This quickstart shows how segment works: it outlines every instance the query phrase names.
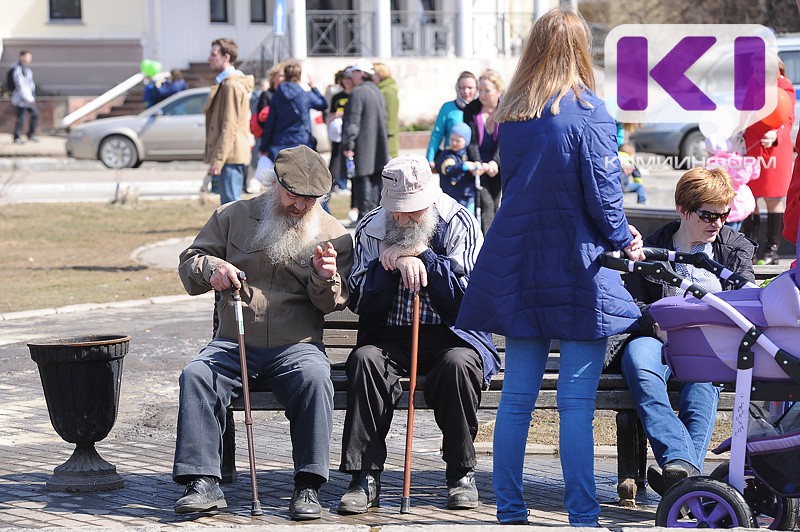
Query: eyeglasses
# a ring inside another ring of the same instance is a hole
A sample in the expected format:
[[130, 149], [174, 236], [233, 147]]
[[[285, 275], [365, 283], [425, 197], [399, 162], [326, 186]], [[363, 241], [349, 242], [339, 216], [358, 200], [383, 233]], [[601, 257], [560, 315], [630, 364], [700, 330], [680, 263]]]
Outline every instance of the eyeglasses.
[[697, 209], [694, 211], [703, 222], [710, 223], [720, 220], [724, 223], [732, 211], [730, 209], [725, 212], [721, 213], [716, 212]]

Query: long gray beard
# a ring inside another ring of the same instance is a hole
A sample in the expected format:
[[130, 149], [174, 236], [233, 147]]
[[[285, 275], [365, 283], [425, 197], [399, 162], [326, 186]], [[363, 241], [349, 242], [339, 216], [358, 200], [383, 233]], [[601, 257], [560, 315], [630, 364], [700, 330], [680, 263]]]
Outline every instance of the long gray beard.
[[279, 201], [276, 187], [281, 185], [276, 184], [269, 187], [265, 193], [266, 209], [266, 214], [259, 223], [254, 240], [259, 247], [265, 251], [274, 264], [285, 264], [304, 258], [309, 258], [318, 242], [321, 231], [320, 220], [320, 207], [317, 203], [311, 211], [301, 218], [294, 218], [283, 213]]
[[412, 221], [407, 225], [401, 225], [395, 220], [390, 212], [386, 211], [386, 232], [384, 240], [386, 246], [396, 245], [403, 250], [410, 250], [420, 245], [428, 245], [436, 229], [438, 218], [435, 210], [432, 206], [425, 213], [418, 223]]

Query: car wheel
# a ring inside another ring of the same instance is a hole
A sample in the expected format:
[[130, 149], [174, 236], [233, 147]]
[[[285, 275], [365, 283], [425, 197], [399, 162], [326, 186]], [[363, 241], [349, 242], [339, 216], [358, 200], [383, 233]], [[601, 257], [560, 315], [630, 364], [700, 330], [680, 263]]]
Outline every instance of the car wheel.
[[138, 161], [138, 153], [135, 145], [132, 140], [127, 137], [120, 135], [113, 135], [104, 139], [100, 144], [98, 158], [107, 168], [134, 168]]
[[677, 161], [672, 165], [679, 170], [688, 169], [694, 166], [698, 162], [703, 161], [708, 155], [705, 145], [705, 136], [698, 130], [693, 130], [686, 135], [681, 142]]

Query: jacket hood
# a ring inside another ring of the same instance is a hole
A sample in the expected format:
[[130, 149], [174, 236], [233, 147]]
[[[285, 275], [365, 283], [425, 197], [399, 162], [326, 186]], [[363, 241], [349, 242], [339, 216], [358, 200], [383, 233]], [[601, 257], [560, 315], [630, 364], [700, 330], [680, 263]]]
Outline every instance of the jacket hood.
[[296, 98], [305, 91], [303, 89], [299, 84], [295, 82], [282, 82], [279, 86], [277, 90], [283, 94], [286, 99], [291, 100]]
[[225, 80], [231, 83], [235, 83], [241, 85], [243, 89], [249, 93], [254, 89], [255, 83], [253, 75], [246, 75], [240, 72], [241, 71], [237, 71], [232, 74], [228, 76]]

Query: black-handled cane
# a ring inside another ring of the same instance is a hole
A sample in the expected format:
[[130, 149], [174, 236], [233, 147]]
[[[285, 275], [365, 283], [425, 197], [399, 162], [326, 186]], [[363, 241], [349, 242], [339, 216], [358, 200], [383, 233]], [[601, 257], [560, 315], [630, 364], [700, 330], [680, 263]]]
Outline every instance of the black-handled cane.
[[[249, 377], [247, 367], [244, 328], [240, 290], [234, 288], [233, 293], [233, 298], [235, 306], [235, 312], [238, 328], [238, 336], [240, 360], [242, 385], [245, 410], [245, 422], [247, 437], [251, 481], [252, 501], [251, 516], [258, 516], [262, 515], [262, 511], [258, 496], [253, 433], [249, 387]], [[247, 277], [241, 270], [238, 274], [239, 281], [243, 283]]]
[[412, 458], [412, 451], [414, 424], [414, 400], [416, 388], [419, 333], [420, 311], [420, 299], [419, 292], [415, 292], [413, 301], [412, 320], [412, 334], [410, 368], [409, 401], [408, 407], [407, 428], [404, 471], [404, 481], [403, 492], [401, 502], [401, 513], [410, 513], [410, 489]]

